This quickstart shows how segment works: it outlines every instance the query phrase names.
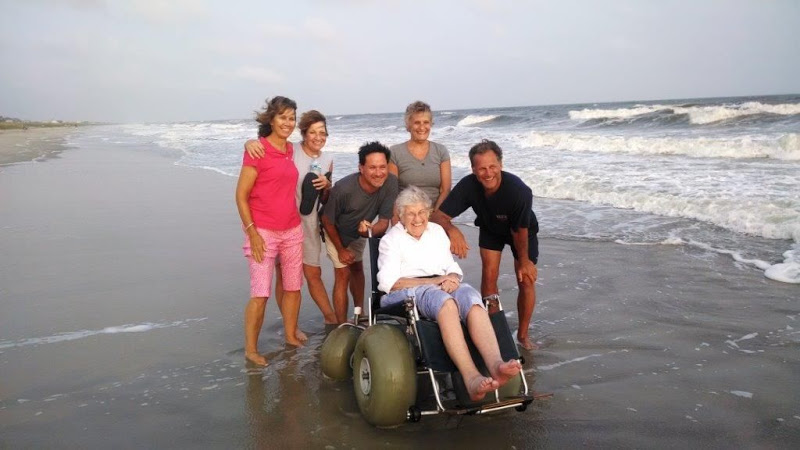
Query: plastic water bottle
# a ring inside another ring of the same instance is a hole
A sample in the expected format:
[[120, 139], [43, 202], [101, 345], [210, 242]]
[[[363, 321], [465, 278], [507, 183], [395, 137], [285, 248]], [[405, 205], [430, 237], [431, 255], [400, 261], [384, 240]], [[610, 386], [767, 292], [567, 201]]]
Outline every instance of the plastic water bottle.
[[315, 159], [311, 162], [310, 167], [310, 171], [318, 175], [318, 176], [322, 174], [322, 168], [318, 160], [316, 159]]

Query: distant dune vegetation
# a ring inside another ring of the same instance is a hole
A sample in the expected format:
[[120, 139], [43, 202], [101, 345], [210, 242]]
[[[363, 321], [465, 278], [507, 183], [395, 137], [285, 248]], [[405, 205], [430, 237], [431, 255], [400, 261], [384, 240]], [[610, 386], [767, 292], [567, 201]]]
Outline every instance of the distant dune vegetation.
[[38, 128], [61, 127], [77, 127], [83, 125], [89, 125], [89, 122], [75, 122], [58, 120], [44, 121], [29, 121], [13, 118], [0, 116], [0, 130], [12, 130], [17, 129]]

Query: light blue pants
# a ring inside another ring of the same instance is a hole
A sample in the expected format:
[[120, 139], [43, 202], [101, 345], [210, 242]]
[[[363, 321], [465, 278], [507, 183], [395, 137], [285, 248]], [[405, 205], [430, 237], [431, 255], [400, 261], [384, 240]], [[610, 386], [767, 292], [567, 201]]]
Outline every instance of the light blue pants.
[[461, 283], [457, 289], [452, 293], [448, 293], [443, 290], [437, 285], [425, 285], [397, 290], [383, 296], [381, 300], [381, 307], [387, 307], [403, 301], [409, 297], [415, 297], [418, 309], [422, 316], [432, 320], [436, 320], [440, 311], [446, 300], [453, 298], [456, 302], [461, 320], [466, 322], [466, 318], [472, 306], [477, 305], [483, 307], [482, 300], [480, 293], [467, 283]]

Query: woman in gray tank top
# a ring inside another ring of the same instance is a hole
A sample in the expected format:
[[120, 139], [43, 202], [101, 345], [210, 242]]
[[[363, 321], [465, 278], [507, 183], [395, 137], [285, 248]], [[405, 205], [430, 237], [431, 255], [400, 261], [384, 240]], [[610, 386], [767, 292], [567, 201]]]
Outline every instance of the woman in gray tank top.
[[450, 156], [446, 147], [428, 139], [433, 123], [432, 111], [429, 105], [421, 101], [415, 101], [406, 108], [404, 120], [406, 127], [410, 134], [410, 139], [406, 142], [390, 147], [391, 153], [389, 171], [398, 177], [401, 190], [411, 185], [421, 188], [433, 201], [434, 209], [437, 209], [450, 191], [452, 182]]

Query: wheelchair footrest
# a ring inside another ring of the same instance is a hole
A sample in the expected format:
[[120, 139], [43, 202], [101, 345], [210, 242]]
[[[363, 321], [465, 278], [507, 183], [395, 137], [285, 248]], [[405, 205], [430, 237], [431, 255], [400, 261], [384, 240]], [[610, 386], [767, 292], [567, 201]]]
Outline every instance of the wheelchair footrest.
[[497, 402], [470, 406], [466, 406], [445, 410], [443, 413], [455, 415], [472, 415], [483, 414], [511, 408], [515, 408], [519, 411], [524, 411], [529, 404], [533, 402], [534, 397], [530, 396], [519, 396], [510, 398]]

